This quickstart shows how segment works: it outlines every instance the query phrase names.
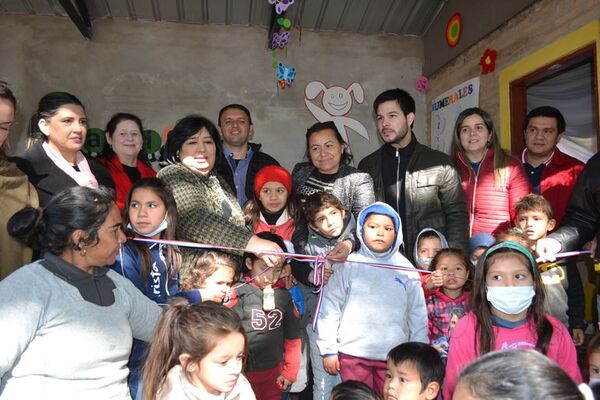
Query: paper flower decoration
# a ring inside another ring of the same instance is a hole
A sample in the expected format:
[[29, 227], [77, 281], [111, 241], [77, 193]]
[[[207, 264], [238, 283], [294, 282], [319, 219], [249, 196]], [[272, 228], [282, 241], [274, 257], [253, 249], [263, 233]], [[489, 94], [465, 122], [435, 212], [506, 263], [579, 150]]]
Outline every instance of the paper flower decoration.
[[415, 81], [415, 89], [420, 92], [424, 93], [428, 90], [429, 86], [429, 82], [428, 78], [424, 76], [419, 76]]
[[496, 66], [496, 58], [497, 54], [496, 50], [486, 48], [480, 60], [480, 64], [482, 69], [482, 74], [486, 75], [487, 74], [494, 71]]
[[272, 39], [272, 48], [276, 49], [277, 48], [283, 48], [287, 45], [289, 38], [289, 33], [288, 31], [284, 31], [280, 33], [274, 33]]
[[295, 78], [296, 72], [296, 68], [292, 66], [287, 66], [283, 63], [279, 61], [277, 71], [277, 79], [279, 86], [283, 89], [291, 86]]
[[445, 35], [448, 46], [453, 47], [457, 45], [460, 40], [462, 32], [462, 18], [460, 13], [454, 13], [448, 21], [446, 28], [446, 35]]
[[275, 5], [275, 10], [278, 15], [280, 15], [286, 11], [294, 2], [294, 0], [268, 0], [269, 4], [274, 5]]

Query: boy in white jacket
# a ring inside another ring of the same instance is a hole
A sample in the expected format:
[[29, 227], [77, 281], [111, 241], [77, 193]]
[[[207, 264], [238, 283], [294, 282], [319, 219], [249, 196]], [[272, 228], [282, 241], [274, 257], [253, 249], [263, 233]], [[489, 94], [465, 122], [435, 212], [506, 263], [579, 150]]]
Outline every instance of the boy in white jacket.
[[395, 265], [413, 269], [412, 265], [398, 250], [403, 241], [400, 217], [388, 204], [377, 202], [360, 211], [357, 223], [357, 235], [361, 243], [359, 251], [350, 255], [345, 263], [334, 265], [334, 272], [324, 290], [321, 308], [318, 319], [318, 344], [325, 370], [332, 374], [340, 372], [343, 381], [357, 380], [365, 383], [382, 395], [386, 374], [386, 356], [390, 349], [401, 343], [412, 341], [428, 343], [427, 311], [418, 273], [410, 271], [384, 268], [363, 264], [363, 262]]

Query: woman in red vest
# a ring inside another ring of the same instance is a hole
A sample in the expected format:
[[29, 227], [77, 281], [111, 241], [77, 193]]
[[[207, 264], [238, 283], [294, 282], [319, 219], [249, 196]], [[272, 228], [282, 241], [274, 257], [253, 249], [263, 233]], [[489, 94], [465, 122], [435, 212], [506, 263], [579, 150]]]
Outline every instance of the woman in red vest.
[[530, 182], [526, 175], [520, 162], [502, 149], [490, 115], [485, 111], [479, 108], [470, 108], [460, 112], [455, 125], [451, 153], [461, 177], [462, 186], [465, 192], [470, 220], [469, 231], [470, 237], [482, 231], [494, 235], [512, 227], [514, 219], [514, 206], [520, 198], [531, 192]]
[[135, 115], [126, 113], [118, 113], [112, 116], [106, 127], [105, 132], [107, 143], [102, 154], [101, 161], [109, 171], [115, 184], [117, 204], [119, 209], [123, 209], [128, 192], [133, 184], [142, 178], [155, 177], [156, 173], [149, 164], [146, 153], [143, 149], [143, 128], [140, 118]]

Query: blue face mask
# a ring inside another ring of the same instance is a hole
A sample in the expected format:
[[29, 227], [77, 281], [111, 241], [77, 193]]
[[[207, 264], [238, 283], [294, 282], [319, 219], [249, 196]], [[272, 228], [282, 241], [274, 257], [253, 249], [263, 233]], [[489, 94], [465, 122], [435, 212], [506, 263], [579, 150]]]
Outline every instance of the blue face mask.
[[531, 306], [535, 293], [533, 286], [487, 286], [487, 299], [493, 307], [502, 312], [509, 315], [516, 315], [526, 310]]
[[167, 219], [167, 215], [165, 215], [165, 217], [161, 223], [156, 229], [149, 233], [145, 234], [139, 232], [134, 228], [132, 227], [131, 223], [128, 223], [127, 228], [134, 231], [137, 234], [144, 237], [151, 238], [159, 233], [163, 232], [167, 228], [168, 224]]

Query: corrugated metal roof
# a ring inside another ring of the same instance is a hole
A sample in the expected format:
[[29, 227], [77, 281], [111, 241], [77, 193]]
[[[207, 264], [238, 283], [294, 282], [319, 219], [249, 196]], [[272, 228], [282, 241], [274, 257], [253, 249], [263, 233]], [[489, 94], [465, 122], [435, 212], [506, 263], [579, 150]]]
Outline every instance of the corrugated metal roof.
[[[292, 19], [294, 26], [313, 31], [328, 31], [367, 34], [390, 34], [423, 36], [447, 0], [296, 0], [286, 13], [286, 17]], [[78, 2], [83, 2], [87, 8], [91, 20], [110, 17], [137, 20], [165, 21], [198, 24], [210, 24], [269, 27], [273, 6], [266, 0], [68, 0], [76, 6]], [[68, 16], [58, 0], [0, 0], [0, 13], [13, 13]]]

